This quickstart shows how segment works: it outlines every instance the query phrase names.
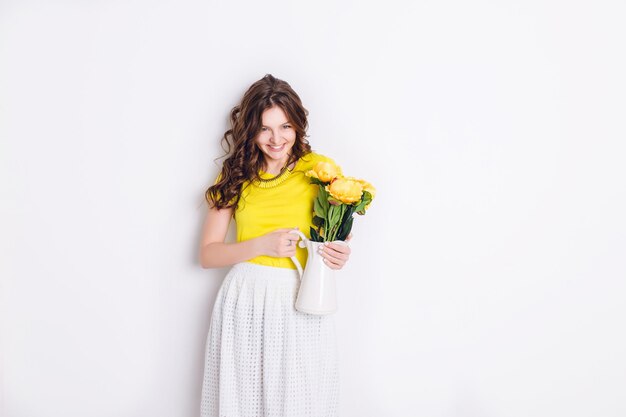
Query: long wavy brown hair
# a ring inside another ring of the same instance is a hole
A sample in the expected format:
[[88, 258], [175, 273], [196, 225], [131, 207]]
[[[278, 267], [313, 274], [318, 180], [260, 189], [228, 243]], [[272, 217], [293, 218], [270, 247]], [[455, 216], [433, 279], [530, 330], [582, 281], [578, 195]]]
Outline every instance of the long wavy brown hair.
[[238, 206], [243, 184], [260, 178], [259, 171], [263, 169], [264, 163], [264, 157], [254, 140], [261, 130], [263, 111], [272, 107], [277, 106], [283, 110], [296, 132], [296, 138], [287, 163], [287, 167], [303, 156], [311, 152], [311, 148], [307, 139], [308, 122], [307, 117], [309, 113], [303, 106], [300, 98], [287, 82], [276, 78], [270, 74], [266, 74], [263, 78], [253, 83], [245, 93], [240, 104], [234, 107], [230, 112], [231, 129], [227, 130], [221, 140], [221, 145], [226, 154], [221, 157], [227, 157], [223, 163], [220, 180], [206, 190], [205, 198], [209, 205], [220, 209]]

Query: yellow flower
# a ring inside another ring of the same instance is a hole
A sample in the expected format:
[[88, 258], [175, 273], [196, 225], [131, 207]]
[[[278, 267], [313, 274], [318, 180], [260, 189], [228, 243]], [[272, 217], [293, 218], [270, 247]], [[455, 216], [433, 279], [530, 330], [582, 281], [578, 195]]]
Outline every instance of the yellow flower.
[[[376, 190], [374, 186], [370, 183], [362, 179], [358, 181], [363, 185], [363, 190], [369, 192], [371, 195], [372, 200], [374, 199], [376, 192]], [[368, 204], [364, 207], [364, 211], [366, 211], [369, 207], [371, 203], [369, 204]]]
[[310, 170], [305, 173], [306, 176], [311, 177], [318, 179], [323, 182], [331, 182], [335, 178], [339, 176], [341, 171], [339, 167], [329, 162], [319, 161], [312, 170]]
[[337, 199], [343, 203], [350, 204], [360, 201], [363, 193], [363, 185], [359, 182], [351, 178], [341, 177], [336, 179], [330, 184], [325, 187], [325, 188], [333, 198]]
[[[358, 182], [362, 185], [363, 191], [368, 191], [371, 195], [372, 200], [374, 199], [376, 192], [376, 190], [374, 186], [370, 183], [362, 179], [360, 179], [353, 177], [344, 177], [347, 179]], [[364, 213], [369, 207], [371, 203], [368, 203], [360, 213]]]
[[370, 193], [372, 197], [372, 199], [375, 197], [376, 191], [375, 187], [370, 183], [362, 179], [358, 179], [351, 177], [346, 177], [352, 179], [358, 182], [362, 185], [363, 189], [363, 191], [366, 191]]

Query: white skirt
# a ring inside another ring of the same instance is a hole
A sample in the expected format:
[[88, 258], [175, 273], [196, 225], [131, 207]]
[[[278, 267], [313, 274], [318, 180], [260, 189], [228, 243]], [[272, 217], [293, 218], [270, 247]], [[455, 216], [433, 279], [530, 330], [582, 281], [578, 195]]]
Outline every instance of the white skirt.
[[339, 379], [334, 315], [316, 316], [295, 311], [294, 305], [299, 285], [297, 270], [243, 262], [234, 265], [225, 277], [217, 295], [206, 343], [204, 376], [202, 390], [201, 417], [336, 417], [338, 412]]

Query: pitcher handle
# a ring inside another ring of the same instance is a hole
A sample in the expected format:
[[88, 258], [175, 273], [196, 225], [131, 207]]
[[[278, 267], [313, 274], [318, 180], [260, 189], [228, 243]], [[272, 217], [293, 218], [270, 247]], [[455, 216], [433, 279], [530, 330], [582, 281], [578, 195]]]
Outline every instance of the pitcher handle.
[[[303, 239], [298, 241], [298, 246], [302, 247], [300, 248], [305, 248], [306, 246], [305, 242], [308, 241], [307, 237], [299, 230], [295, 229], [288, 232], [290, 233], [297, 234]], [[300, 263], [296, 257], [297, 256], [292, 256], [291, 259], [295, 265], [298, 271], [300, 281], [302, 279], [303, 273], [303, 269]]]

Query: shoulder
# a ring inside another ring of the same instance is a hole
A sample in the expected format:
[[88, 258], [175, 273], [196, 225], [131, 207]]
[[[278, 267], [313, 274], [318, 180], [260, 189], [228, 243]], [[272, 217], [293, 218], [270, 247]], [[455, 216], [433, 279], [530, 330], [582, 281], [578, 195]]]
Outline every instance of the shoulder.
[[328, 162], [337, 165], [337, 163], [331, 158], [325, 155], [315, 152], [310, 152], [300, 158], [301, 169], [306, 171], [311, 169], [319, 162]]

